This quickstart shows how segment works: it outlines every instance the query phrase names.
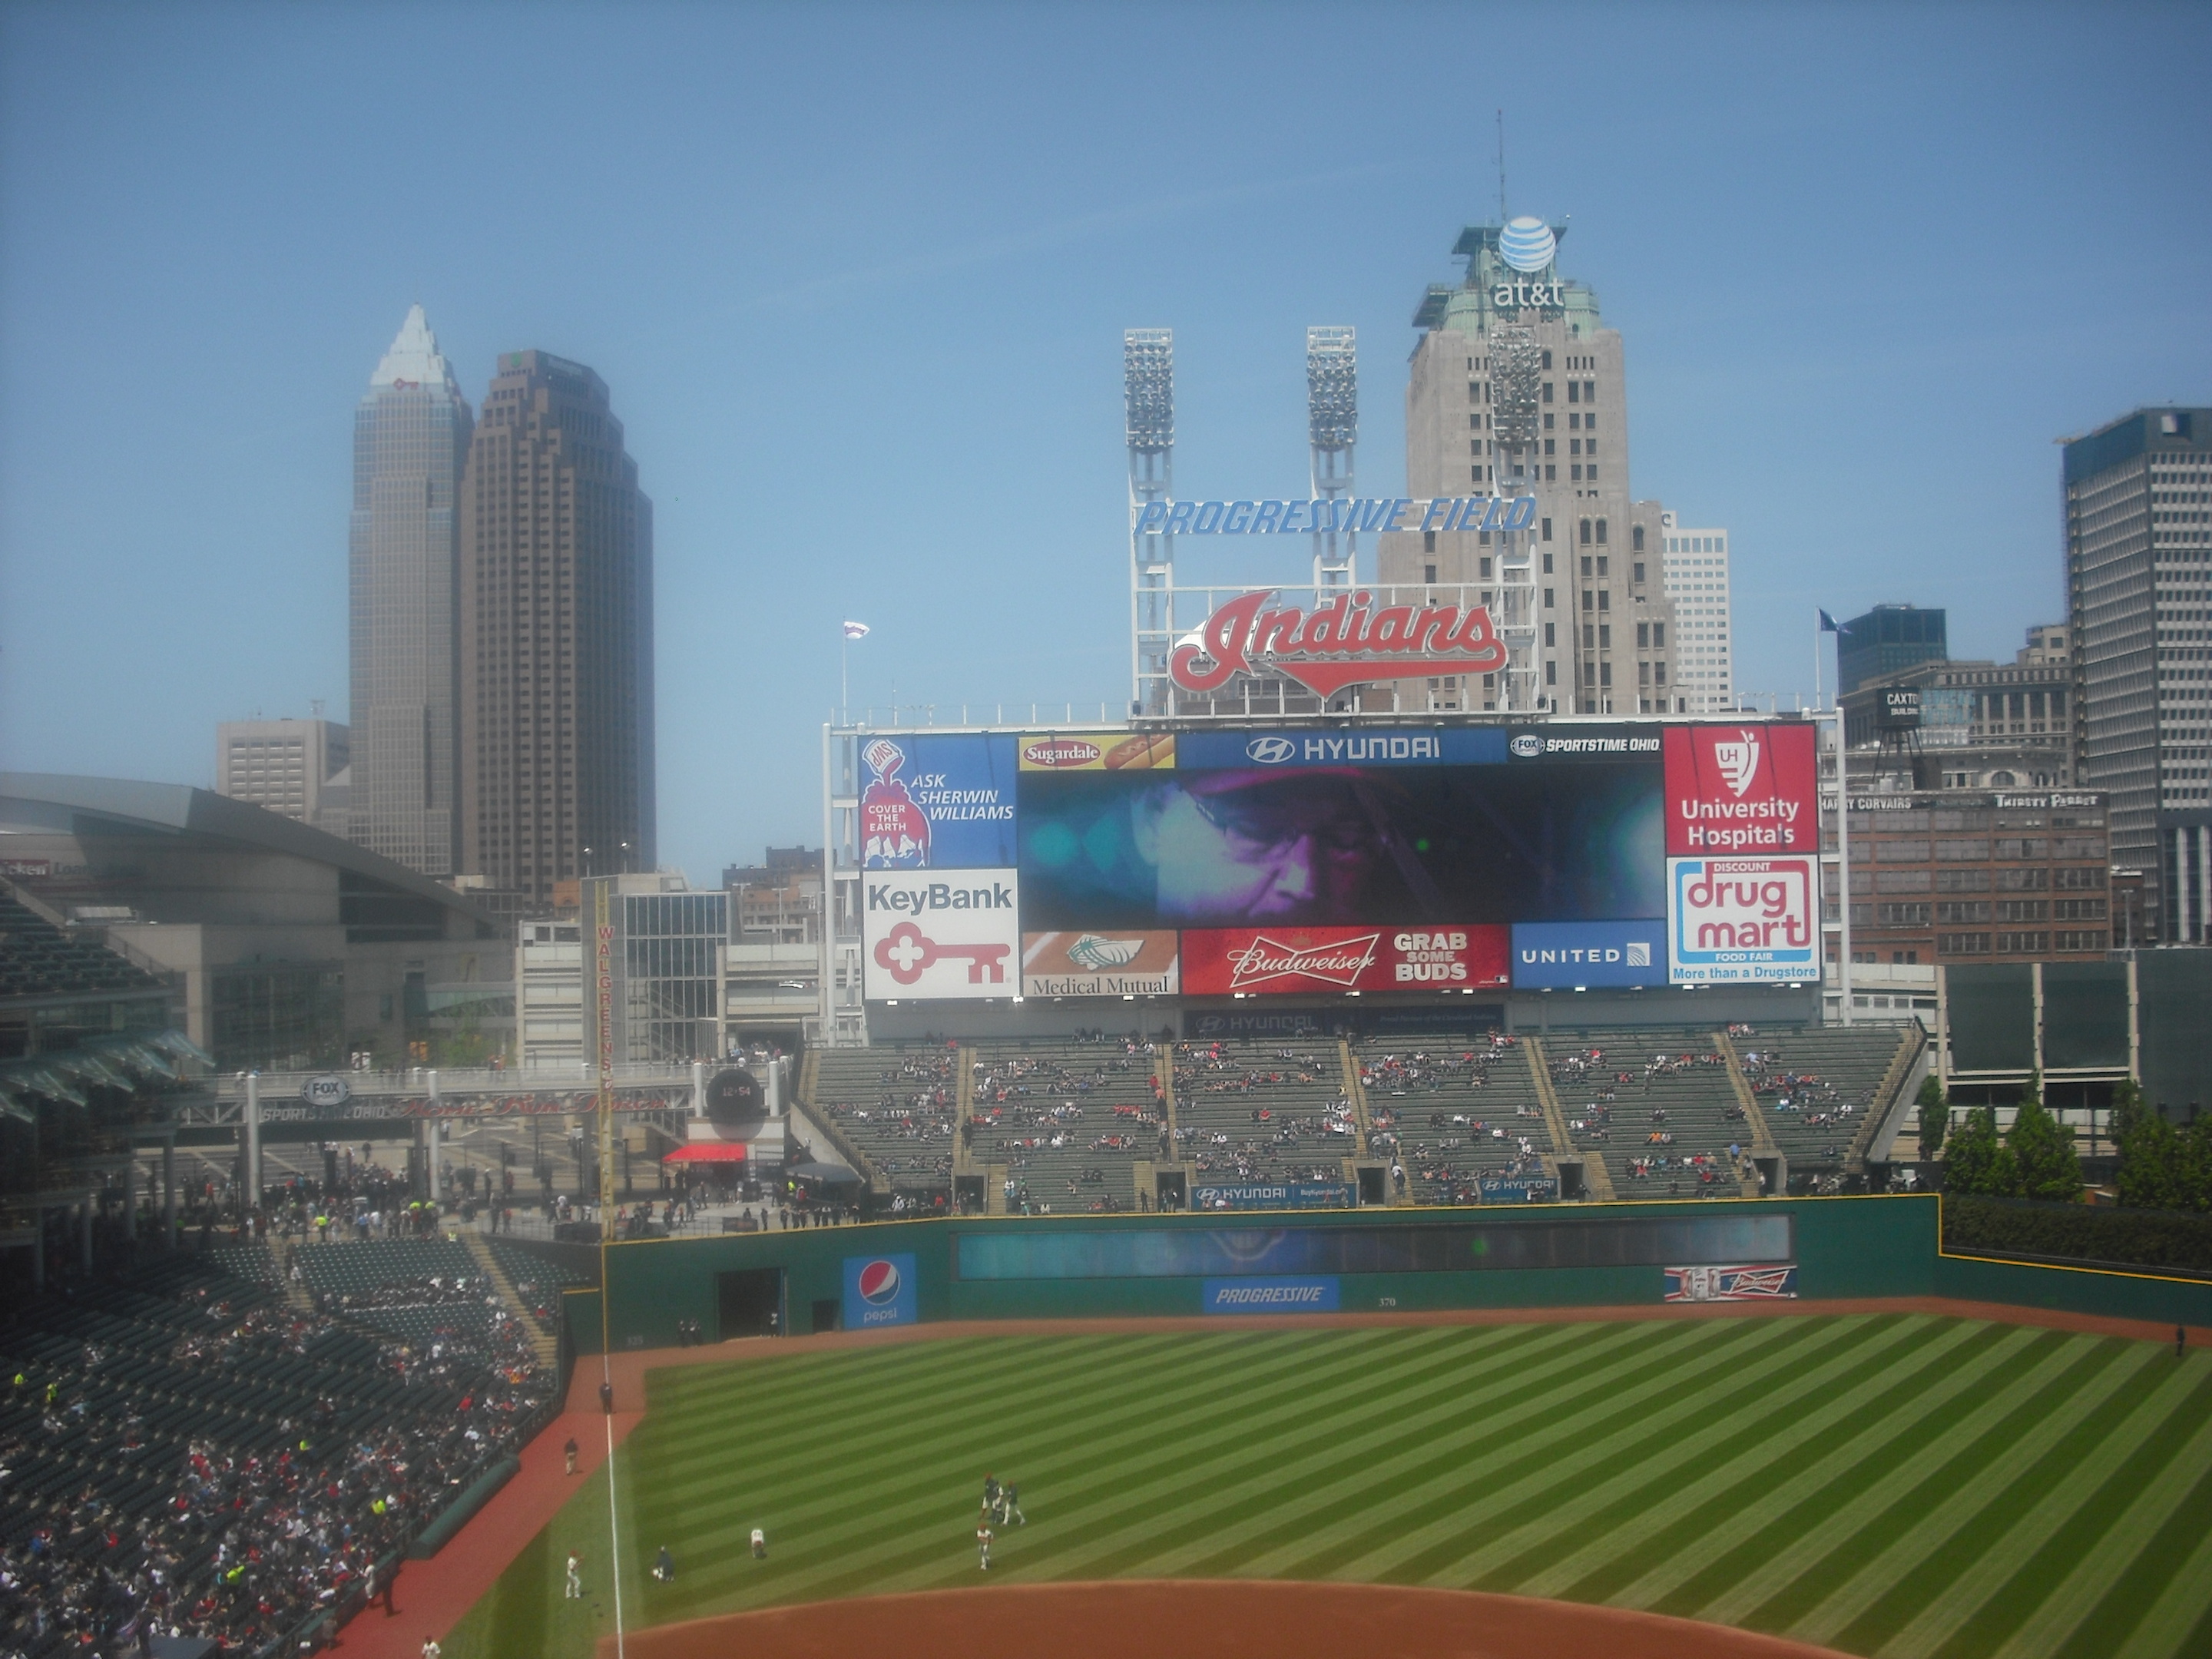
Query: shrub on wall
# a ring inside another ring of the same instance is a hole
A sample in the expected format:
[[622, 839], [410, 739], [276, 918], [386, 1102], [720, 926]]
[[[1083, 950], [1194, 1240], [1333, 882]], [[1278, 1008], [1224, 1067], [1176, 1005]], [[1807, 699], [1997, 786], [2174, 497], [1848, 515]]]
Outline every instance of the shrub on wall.
[[2212, 1272], [2212, 1218], [2176, 1212], [2090, 1206], [1952, 1193], [1947, 1188], [1942, 1203], [1944, 1248], [1954, 1252], [1990, 1251], [2150, 1267]]

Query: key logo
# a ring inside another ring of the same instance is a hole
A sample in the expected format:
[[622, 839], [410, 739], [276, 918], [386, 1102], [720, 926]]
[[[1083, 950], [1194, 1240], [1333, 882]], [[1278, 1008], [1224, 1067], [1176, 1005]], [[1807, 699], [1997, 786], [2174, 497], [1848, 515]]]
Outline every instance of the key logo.
[[1006, 983], [1006, 962], [1012, 947], [1006, 945], [945, 945], [930, 938], [911, 921], [900, 923], [875, 946], [875, 959], [901, 986], [910, 986], [919, 981], [928, 968], [939, 961], [962, 958], [968, 962], [968, 981], [972, 984], [983, 983], [986, 971], [991, 984]]

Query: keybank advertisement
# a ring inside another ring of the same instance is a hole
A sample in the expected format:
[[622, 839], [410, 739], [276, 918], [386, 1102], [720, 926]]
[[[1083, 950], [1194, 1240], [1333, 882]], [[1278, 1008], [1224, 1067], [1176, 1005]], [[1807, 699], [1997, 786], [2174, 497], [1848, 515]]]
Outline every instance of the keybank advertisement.
[[1512, 982], [1517, 989], [1650, 987], [1668, 983], [1667, 925], [1663, 918], [1647, 921], [1516, 924], [1512, 931]]
[[915, 1323], [917, 1317], [915, 1255], [909, 1254], [846, 1257], [843, 1261], [843, 1326], [848, 1329]]
[[1018, 875], [1012, 869], [868, 872], [862, 873], [864, 995], [869, 1000], [1010, 998], [1019, 994]]
[[861, 861], [865, 869], [1003, 868], [1015, 863], [1015, 787], [1018, 740], [1012, 734], [963, 734], [941, 736], [877, 736], [862, 740], [860, 757], [864, 777], [859, 804]]
[[1675, 983], [1807, 982], [1818, 977], [1817, 860], [1810, 856], [1765, 859], [1676, 859], [1668, 860], [1668, 921], [1671, 945], [1671, 977]]

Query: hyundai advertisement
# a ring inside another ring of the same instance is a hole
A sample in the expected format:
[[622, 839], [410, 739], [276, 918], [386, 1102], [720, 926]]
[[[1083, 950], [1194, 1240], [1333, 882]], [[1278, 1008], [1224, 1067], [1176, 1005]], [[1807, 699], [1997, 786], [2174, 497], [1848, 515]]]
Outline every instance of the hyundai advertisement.
[[1817, 798], [1813, 728], [1802, 721], [1744, 723], [1220, 729], [1176, 732], [879, 736], [862, 739], [860, 811], [866, 993], [870, 1000], [1184, 994], [1307, 997], [1802, 981], [1817, 976]]

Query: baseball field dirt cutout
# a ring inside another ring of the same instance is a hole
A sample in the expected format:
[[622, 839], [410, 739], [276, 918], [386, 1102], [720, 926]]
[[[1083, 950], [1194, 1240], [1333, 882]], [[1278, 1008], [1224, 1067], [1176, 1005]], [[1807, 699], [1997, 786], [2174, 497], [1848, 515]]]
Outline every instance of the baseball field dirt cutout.
[[[773, 1659], [850, 1659], [853, 1655], [895, 1651], [902, 1659], [965, 1659], [1004, 1648], [1006, 1632], [1020, 1632], [1011, 1651], [1051, 1654], [1053, 1659], [1841, 1659], [1833, 1650], [1738, 1629], [1625, 1609], [1510, 1595], [1425, 1588], [1261, 1580], [1127, 1580], [983, 1588], [801, 1603], [629, 1632], [625, 1659], [726, 1659], [736, 1654]], [[611, 1636], [599, 1644], [599, 1659], [616, 1659]]]

